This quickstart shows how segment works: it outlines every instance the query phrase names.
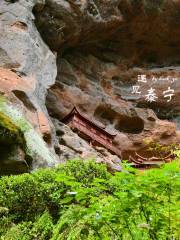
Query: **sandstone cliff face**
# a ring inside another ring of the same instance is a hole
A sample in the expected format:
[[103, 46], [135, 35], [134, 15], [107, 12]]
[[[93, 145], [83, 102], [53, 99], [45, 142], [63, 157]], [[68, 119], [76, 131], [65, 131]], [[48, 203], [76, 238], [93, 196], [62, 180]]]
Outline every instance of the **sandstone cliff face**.
[[[24, 162], [28, 165], [28, 169], [45, 166], [52, 166], [56, 161], [56, 156], [52, 147], [51, 150], [51, 125], [45, 105], [46, 89], [55, 82], [56, 72], [56, 58], [43, 41], [33, 22], [34, 18], [32, 12], [33, 6], [39, 1], [0, 1], [0, 87], [0, 93], [4, 96], [5, 102], [0, 112], [4, 114], [8, 121], [17, 127], [23, 136], [23, 138], [26, 142], [23, 147], [18, 143], [14, 142], [15, 148], [23, 150], [24, 155], [20, 154], [15, 155], [12, 160], [11, 155], [9, 160], [9, 152], [5, 153], [3, 158], [1, 160], [3, 167], [8, 170], [11, 164], [8, 162], [11, 162], [15, 172], [22, 172], [21, 165], [15, 162]], [[27, 131], [22, 129], [20, 122], [22, 122], [22, 118], [25, 118], [29, 127]], [[5, 148], [9, 149], [13, 143], [5, 143]], [[4, 125], [1, 121], [1, 125], [4, 130]], [[12, 107], [13, 112], [9, 111]], [[47, 143], [42, 139], [44, 138]], [[8, 163], [3, 163], [5, 161]]]
[[[0, 4], [0, 63], [2, 75], [0, 75], [0, 90], [13, 104], [17, 102], [34, 129], [43, 138], [50, 155], [53, 155], [53, 163], [77, 156], [85, 156], [89, 152], [99, 154], [79, 138], [60, 125], [60, 121], [75, 105], [83, 112], [104, 124], [106, 128], [117, 133], [114, 144], [122, 151], [122, 157], [126, 159], [136, 151], [147, 154], [146, 141], [155, 141], [165, 145], [175, 143], [180, 143], [180, 135], [178, 131], [180, 127], [180, 66], [180, 0], [116, 0], [112, 1], [102, 0], [28, 0], [3, 0]], [[151, 87], [155, 89], [158, 97], [155, 102], [150, 103], [145, 100], [145, 95]], [[172, 99], [169, 103], [161, 94], [169, 88], [176, 90]], [[111, 160], [111, 166], [118, 165], [117, 161], [112, 156], [105, 154], [100, 157], [104, 161]], [[147, 75], [147, 83], [138, 83], [138, 75]], [[142, 94], [132, 94], [133, 85], [139, 85]], [[168, 76], [171, 80], [163, 81], [154, 79]], [[44, 165], [48, 165], [48, 160], [44, 160]], [[59, 127], [62, 132], [59, 137]], [[79, 152], [79, 145], [83, 146]], [[54, 125], [49, 116], [53, 118]], [[72, 139], [76, 139], [74, 145]]]

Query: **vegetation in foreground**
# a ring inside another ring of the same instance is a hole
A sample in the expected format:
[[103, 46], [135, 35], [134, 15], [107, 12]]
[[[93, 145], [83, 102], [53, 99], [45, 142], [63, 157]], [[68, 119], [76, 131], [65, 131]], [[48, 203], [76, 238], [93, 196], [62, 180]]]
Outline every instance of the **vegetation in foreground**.
[[142, 172], [132, 169], [124, 170], [124, 172], [112, 175], [107, 171], [105, 166], [97, 164], [93, 161], [72, 160], [63, 165], [53, 169], [45, 169], [39, 170], [31, 174], [25, 174], [17, 176], [3, 177], [0, 180], [0, 240], [7, 240], [98, 240], [152, 240], [179, 239], [180, 234], [179, 230], [180, 226], [178, 222], [179, 178], [179, 161], [174, 161], [173, 163], [167, 164], [160, 169], [155, 169]]

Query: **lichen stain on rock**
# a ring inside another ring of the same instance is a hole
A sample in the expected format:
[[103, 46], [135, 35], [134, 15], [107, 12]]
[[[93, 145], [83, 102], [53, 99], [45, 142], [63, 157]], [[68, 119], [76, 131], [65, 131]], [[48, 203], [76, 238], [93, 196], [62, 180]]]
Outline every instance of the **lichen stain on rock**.
[[36, 133], [32, 126], [24, 117], [20, 109], [8, 102], [3, 98], [0, 103], [0, 124], [3, 128], [4, 132], [6, 132], [5, 140], [9, 139], [8, 138], [8, 133], [14, 141], [11, 144], [20, 146], [24, 151], [25, 156], [29, 159], [31, 158], [33, 160], [32, 162], [32, 166], [29, 166], [29, 169], [31, 169], [39, 167], [52, 166], [55, 164], [56, 160], [55, 158], [46, 145], [38, 133]]

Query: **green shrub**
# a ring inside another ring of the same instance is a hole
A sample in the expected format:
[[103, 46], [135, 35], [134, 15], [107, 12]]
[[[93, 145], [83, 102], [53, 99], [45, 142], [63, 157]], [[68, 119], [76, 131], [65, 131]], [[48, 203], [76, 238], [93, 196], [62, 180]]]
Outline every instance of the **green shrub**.
[[45, 211], [42, 216], [39, 217], [33, 225], [33, 226], [30, 232], [30, 237], [32, 240], [35, 239], [39, 240], [50, 239], [52, 234], [53, 226], [52, 218], [49, 213], [48, 211]]
[[57, 168], [57, 172], [65, 173], [67, 175], [75, 178], [76, 180], [76, 181], [80, 182], [85, 185], [87, 185], [91, 184], [94, 178], [110, 179], [111, 175], [107, 170], [106, 166], [102, 164], [98, 164], [93, 160], [89, 160], [85, 161], [76, 159], [74, 160], [68, 161], [67, 163], [59, 166], [59, 168]]
[[43, 195], [43, 191], [41, 187], [41, 183], [37, 181], [36, 180], [31, 174], [22, 174], [24, 175], [17, 176], [3, 177], [0, 182], [0, 206], [9, 208], [9, 212], [15, 221], [28, 220], [35, 217], [38, 213], [40, 213], [45, 210]]
[[[108, 173], [105, 166], [97, 164], [92, 161], [73, 160], [53, 169], [46, 169], [38, 170], [30, 174], [24, 174], [20, 176], [2, 177], [0, 180], [0, 204], [1, 208], [0, 223], [0, 240], [7, 240], [79, 240], [83, 239], [96, 240], [131, 240], [155, 240], [178, 239], [180, 226], [178, 221], [179, 199], [179, 160], [173, 162], [165, 165], [159, 169], [154, 169], [142, 172], [129, 169], [129, 172], [126, 171], [112, 175]], [[178, 158], [180, 153], [177, 151]]]

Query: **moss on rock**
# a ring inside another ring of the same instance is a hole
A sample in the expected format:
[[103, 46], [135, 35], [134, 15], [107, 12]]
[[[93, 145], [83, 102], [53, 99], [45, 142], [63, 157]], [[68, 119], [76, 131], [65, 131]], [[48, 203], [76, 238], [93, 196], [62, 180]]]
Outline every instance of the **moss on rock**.
[[[18, 106], [15, 106], [4, 98], [5, 97], [0, 96], [0, 142], [5, 150], [6, 146], [10, 146], [14, 145], [22, 149], [24, 153], [26, 160], [32, 160], [32, 168], [43, 167], [48, 166], [52, 166], [56, 163], [56, 158], [54, 154], [50, 152], [44, 141], [41, 136], [37, 133], [29, 122], [25, 118], [22, 113], [21, 109], [18, 108]], [[9, 158], [9, 153], [7, 153], [7, 157]], [[8, 152], [8, 147], [7, 150]]]

